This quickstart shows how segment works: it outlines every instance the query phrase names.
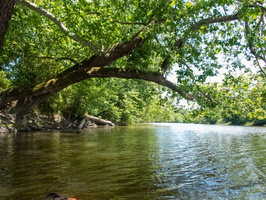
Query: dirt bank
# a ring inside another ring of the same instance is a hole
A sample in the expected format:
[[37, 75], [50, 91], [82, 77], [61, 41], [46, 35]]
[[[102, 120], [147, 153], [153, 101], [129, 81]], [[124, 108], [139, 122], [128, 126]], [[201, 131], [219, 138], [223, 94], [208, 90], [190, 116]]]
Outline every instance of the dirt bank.
[[58, 114], [56, 114], [49, 116], [44, 115], [32, 114], [26, 116], [21, 120], [16, 120], [14, 115], [3, 113], [0, 112], [0, 133], [10, 133], [30, 131], [51, 130], [65, 130], [78, 129], [82, 130], [90, 128], [94, 128], [100, 126], [115, 126], [112, 122], [104, 120], [99, 118], [86, 115], [84, 118], [80, 119], [70, 120], [65, 118]]

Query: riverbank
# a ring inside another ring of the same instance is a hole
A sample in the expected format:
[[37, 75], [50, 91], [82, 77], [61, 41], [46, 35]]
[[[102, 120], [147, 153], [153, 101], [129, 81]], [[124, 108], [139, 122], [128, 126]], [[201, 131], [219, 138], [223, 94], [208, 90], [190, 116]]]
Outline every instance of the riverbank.
[[67, 119], [58, 114], [54, 114], [50, 116], [45, 115], [31, 114], [27, 115], [21, 120], [16, 120], [15, 115], [7, 114], [0, 112], [0, 133], [8, 133], [25, 132], [30, 131], [53, 130], [82, 130], [90, 128], [95, 128], [99, 126], [111, 126], [109, 127], [116, 126], [112, 122], [95, 117], [86, 115], [81, 119], [77, 119], [73, 120]]

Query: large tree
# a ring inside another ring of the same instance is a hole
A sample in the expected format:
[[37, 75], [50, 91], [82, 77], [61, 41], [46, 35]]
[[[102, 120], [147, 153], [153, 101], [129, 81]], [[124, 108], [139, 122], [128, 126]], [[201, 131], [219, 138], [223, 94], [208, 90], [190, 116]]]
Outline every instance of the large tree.
[[[223, 0], [216, 1], [210, 0], [191, 1], [177, 0], [133, 0], [129, 1], [115, 0], [108, 1], [98, 0], [70, 0], [56, 1], [37, 0], [30, 2], [26, 0], [18, 0], [10, 25], [9, 31], [6, 36], [7, 40], [0, 60], [2, 69], [9, 77], [13, 84], [8, 89], [0, 91], [0, 108], [16, 113], [19, 118], [24, 115], [36, 105], [68, 86], [89, 78], [104, 78], [113, 77], [131, 79], [141, 79], [154, 82], [171, 89], [186, 99], [213, 103], [210, 93], [197, 90], [197, 82], [204, 82], [208, 76], [214, 76], [221, 66], [217, 60], [219, 56], [224, 55], [226, 61], [233, 67], [241, 64], [240, 57], [246, 56], [248, 60], [254, 60], [264, 74], [262, 63], [266, 63], [265, 54], [265, 47], [266, 33], [264, 29], [265, 25], [265, 13], [266, 9], [263, 2], [245, 0], [241, 1]], [[175, 65], [178, 83], [172, 83], [166, 79], [167, 74], [172, 70]]]

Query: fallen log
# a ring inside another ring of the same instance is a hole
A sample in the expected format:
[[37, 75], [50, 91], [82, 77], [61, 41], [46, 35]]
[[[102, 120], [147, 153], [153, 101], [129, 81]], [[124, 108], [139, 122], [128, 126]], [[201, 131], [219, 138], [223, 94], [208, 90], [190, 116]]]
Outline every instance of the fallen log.
[[86, 118], [84, 118], [80, 123], [78, 127], [78, 129], [82, 129], [86, 122]]
[[91, 121], [98, 125], [104, 125], [115, 126], [115, 124], [110, 121], [104, 120], [105, 119], [100, 119], [100, 118], [88, 115], [85, 115], [86, 119]]

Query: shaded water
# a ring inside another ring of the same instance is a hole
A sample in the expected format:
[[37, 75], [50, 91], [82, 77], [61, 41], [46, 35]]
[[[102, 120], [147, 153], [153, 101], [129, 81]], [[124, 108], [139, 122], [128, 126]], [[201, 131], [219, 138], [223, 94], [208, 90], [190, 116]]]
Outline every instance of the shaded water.
[[111, 129], [94, 129], [87, 132], [43, 132], [0, 135], [0, 200], [41, 200], [46, 192], [54, 192], [81, 200], [102, 200], [113, 199], [117, 200], [166, 199], [266, 199], [266, 128], [258, 127], [218, 126], [185, 124], [150, 124], [131, 127], [118, 127]]

